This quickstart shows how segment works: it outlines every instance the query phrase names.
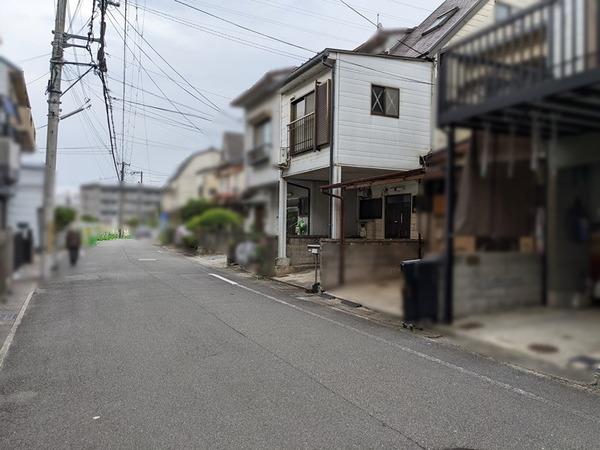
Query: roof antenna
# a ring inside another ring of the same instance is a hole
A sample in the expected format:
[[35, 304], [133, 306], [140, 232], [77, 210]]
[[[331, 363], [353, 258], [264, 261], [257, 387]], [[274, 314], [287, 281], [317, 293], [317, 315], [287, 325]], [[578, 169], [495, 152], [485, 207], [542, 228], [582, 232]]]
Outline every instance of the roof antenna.
[[383, 29], [383, 26], [381, 22], [380, 21], [380, 15], [381, 14], [377, 13], [377, 29], [379, 30]]

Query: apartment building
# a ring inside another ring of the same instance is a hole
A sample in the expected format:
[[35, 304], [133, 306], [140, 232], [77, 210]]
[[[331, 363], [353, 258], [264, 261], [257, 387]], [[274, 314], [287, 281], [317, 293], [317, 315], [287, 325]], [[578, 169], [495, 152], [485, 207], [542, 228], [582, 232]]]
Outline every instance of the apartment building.
[[156, 187], [139, 184], [121, 186], [117, 184], [111, 185], [96, 183], [82, 185], [80, 189], [80, 209], [81, 215], [88, 215], [96, 218], [102, 223], [114, 227], [118, 225], [121, 190], [123, 188], [123, 222], [126, 223], [132, 220], [136, 220], [142, 223], [151, 220], [156, 220], [159, 213], [163, 189]]

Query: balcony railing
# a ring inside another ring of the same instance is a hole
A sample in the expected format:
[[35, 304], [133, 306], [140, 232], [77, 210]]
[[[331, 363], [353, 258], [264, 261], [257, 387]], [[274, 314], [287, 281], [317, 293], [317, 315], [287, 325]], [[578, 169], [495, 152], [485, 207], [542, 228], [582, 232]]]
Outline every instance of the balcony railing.
[[515, 105], [536, 101], [554, 93], [574, 88], [578, 81], [590, 83], [590, 73], [597, 73], [600, 67], [600, 46], [598, 21], [600, 6], [597, 0], [545, 0], [460, 42], [446, 50], [441, 57], [439, 83], [439, 125], [469, 125], [469, 121], [502, 111], [502, 115], [510, 114], [510, 108]]
[[264, 163], [269, 162], [270, 156], [272, 149], [272, 145], [269, 143], [265, 143], [260, 145], [259, 145], [254, 148], [248, 152], [247, 157], [248, 164], [254, 166]]
[[295, 156], [306, 152], [315, 150], [315, 113], [311, 113], [288, 124], [288, 139], [290, 156]]

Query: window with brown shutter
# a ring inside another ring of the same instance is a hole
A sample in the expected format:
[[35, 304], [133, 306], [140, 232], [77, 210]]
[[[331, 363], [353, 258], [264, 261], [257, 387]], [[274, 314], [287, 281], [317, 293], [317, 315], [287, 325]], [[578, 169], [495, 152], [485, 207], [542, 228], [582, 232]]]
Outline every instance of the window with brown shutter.
[[315, 106], [316, 118], [315, 132], [316, 134], [316, 146], [319, 147], [327, 145], [330, 143], [331, 105], [331, 79], [325, 82], [317, 85], [315, 92], [316, 92]]

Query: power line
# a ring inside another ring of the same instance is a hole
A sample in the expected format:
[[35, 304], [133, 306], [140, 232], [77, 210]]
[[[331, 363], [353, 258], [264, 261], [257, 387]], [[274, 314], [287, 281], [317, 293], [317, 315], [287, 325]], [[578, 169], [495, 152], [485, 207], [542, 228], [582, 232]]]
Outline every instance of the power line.
[[[203, 134], [205, 134], [204, 130], [200, 128], [195, 124], [188, 118], [179, 109], [173, 102], [164, 92], [162, 89], [148, 72], [142, 64], [141, 66], [141, 61], [138, 60], [138, 62], [148, 77], [163, 96], [185, 119], [198, 131]], [[156, 65], [166, 75], [162, 68], [156, 64], [150, 56], [138, 45], [138, 47], [148, 59]], [[133, 56], [135, 61], [137, 59], [136, 55], [129, 46], [127, 46], [128, 50]], [[118, 35], [122, 38], [122, 37], [116, 28], [115, 29]]]
[[284, 40], [253, 29], [247, 27], [214, 14], [191, 5], [180, 0], [174, 0], [175, 2], [197, 11], [209, 16], [225, 22], [237, 27], [261, 36], [296, 48], [307, 51], [313, 53], [318, 53], [313, 50], [300, 45], [295, 44], [288, 42]]
[[[211, 107], [218, 112], [223, 113], [223, 110], [205, 95], [201, 92], [194, 86], [178, 71], [162, 56], [134, 26], [130, 24], [130, 26], [138, 35], [154, 52], [157, 56], [191, 88], [195, 91], [209, 104], [206, 105]], [[126, 18], [125, 17], [125, 21], [129, 23]], [[122, 15], [120, 11], [118, 12]], [[141, 49], [141, 46], [138, 47]]]
[[352, 6], [343, 0], [339, 0], [340, 2], [341, 3], [351, 10], [364, 19], [373, 25], [377, 28], [380, 26], [376, 23], [360, 12]]
[[[174, 113], [179, 114], [179, 111], [169, 109], [153, 105], [122, 99], [124, 98], [118, 98], [113, 96], [112, 99], [118, 101], [131, 104], [145, 107], [166, 112]], [[212, 119], [207, 117], [189, 113], [186, 113], [186, 116], [197, 118], [202, 120], [211, 121]]]

